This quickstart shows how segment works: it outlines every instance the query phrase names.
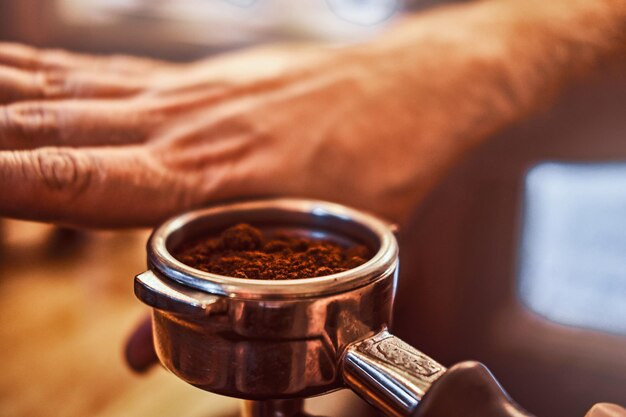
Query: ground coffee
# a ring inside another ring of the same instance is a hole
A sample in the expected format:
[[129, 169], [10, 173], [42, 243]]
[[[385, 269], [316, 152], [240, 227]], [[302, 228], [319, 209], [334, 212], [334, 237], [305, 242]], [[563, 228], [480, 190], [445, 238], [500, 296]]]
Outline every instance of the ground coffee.
[[239, 224], [225, 230], [217, 237], [199, 240], [181, 248], [175, 255], [177, 259], [186, 264], [200, 270], [230, 277], [269, 280], [280, 280], [319, 277], [344, 271], [362, 265], [368, 258], [368, 249], [362, 245], [346, 247], [330, 240], [315, 239], [281, 232], [265, 235], [258, 229], [247, 224]]

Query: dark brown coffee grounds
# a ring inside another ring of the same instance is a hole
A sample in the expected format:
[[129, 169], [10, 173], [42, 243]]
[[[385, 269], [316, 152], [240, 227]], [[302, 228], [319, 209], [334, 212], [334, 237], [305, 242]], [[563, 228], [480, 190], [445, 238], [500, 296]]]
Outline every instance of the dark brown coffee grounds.
[[182, 248], [174, 255], [178, 260], [192, 267], [208, 272], [231, 277], [267, 280], [282, 280], [317, 277], [341, 272], [362, 265], [368, 259], [368, 249], [362, 245], [345, 247], [330, 240], [324, 240], [292, 235], [285, 233], [276, 233], [266, 236], [258, 229], [247, 224], [239, 224], [225, 230], [217, 237], [200, 240]]

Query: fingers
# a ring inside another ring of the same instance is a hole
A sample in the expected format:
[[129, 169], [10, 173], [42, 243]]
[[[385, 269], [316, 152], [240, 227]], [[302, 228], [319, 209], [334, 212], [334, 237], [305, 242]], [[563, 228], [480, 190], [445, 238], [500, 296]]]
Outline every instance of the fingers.
[[184, 180], [163, 169], [144, 148], [126, 146], [110, 148], [41, 148], [31, 151], [0, 151], [0, 216], [96, 227], [152, 226], [176, 211], [189, 207], [191, 192]]
[[141, 110], [140, 106], [131, 101], [87, 100], [46, 101], [22, 102], [0, 107], [0, 149], [20, 150], [48, 146], [93, 146], [140, 143], [145, 140], [148, 134], [156, 124], [157, 114]]
[[0, 42], [0, 65], [8, 66], [31, 70], [42, 69], [87, 69], [96, 70], [102, 73], [111, 72], [122, 74], [141, 74], [156, 67], [172, 67], [176, 65], [148, 59], [117, 55], [104, 57], [73, 53], [58, 49], [40, 49], [16, 43]]
[[44, 99], [55, 99], [73, 97], [77, 98], [96, 97], [102, 98], [127, 97], [140, 93], [146, 88], [146, 77], [125, 76], [114, 73], [104, 73], [85, 70], [45, 70], [29, 71], [0, 65], [0, 103], [8, 103], [21, 100]]
[[130, 368], [136, 372], [141, 373], [145, 372], [158, 362], [158, 359], [154, 348], [151, 317], [147, 317], [138, 325], [129, 338], [125, 347], [125, 359]]
[[39, 81], [29, 73], [24, 71], [13, 68], [0, 66], [0, 104], [15, 101], [17, 101], [26, 97], [39, 97], [41, 89]]

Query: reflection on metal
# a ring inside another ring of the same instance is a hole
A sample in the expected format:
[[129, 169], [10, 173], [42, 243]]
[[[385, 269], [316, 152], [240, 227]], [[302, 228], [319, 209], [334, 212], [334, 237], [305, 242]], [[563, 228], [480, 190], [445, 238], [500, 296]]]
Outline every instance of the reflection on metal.
[[525, 209], [519, 279], [519, 290], [522, 301], [533, 311], [553, 321], [568, 325], [607, 331], [626, 335], [626, 163], [594, 164], [579, 164], [545, 163], [537, 166], [528, 173], [526, 180]]
[[253, 401], [244, 401], [242, 404], [242, 410], [241, 417], [300, 417], [304, 416], [303, 406], [305, 400], [297, 398], [299, 399], [277, 400]]
[[447, 370], [443, 366], [399, 339], [385, 331], [373, 337], [353, 344], [346, 350], [343, 367], [343, 376], [345, 381], [354, 391], [371, 404], [382, 410], [388, 415], [399, 417], [411, 416], [421, 400], [434, 381]]

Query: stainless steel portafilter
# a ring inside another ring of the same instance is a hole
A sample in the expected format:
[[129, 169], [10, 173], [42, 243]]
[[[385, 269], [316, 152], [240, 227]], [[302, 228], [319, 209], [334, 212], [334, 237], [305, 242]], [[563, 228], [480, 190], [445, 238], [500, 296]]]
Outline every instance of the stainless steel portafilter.
[[[247, 415], [288, 417], [302, 414], [302, 399], [347, 387], [389, 416], [405, 417], [415, 414], [422, 399], [434, 382], [446, 373], [446, 368], [389, 333], [398, 269], [398, 245], [389, 224], [363, 212], [327, 202], [296, 199], [270, 199], [229, 204], [190, 212], [171, 219], [155, 229], [147, 245], [149, 270], [135, 277], [135, 292], [138, 298], [153, 308], [154, 344], [161, 363], [182, 380], [207, 391], [248, 400], [244, 409]], [[180, 245], [206, 235], [217, 234], [228, 227], [243, 221], [265, 230], [284, 230], [317, 238], [330, 238], [341, 242], [366, 245], [373, 255], [367, 262], [353, 269], [333, 275], [295, 280], [266, 281], [226, 277], [197, 270], [178, 261], [172, 255]]]

